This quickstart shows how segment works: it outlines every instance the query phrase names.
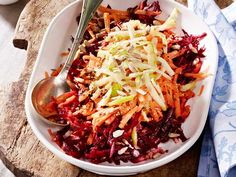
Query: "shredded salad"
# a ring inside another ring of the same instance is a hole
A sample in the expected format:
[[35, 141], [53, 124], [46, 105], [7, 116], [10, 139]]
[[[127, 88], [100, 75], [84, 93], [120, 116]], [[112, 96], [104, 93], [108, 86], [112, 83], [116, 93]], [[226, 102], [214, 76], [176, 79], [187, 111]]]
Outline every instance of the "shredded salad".
[[[194, 89], [198, 81], [206, 78], [207, 74], [201, 71], [205, 48], [199, 47], [199, 43], [206, 35], [205, 33], [198, 36], [191, 35], [184, 31], [180, 36], [175, 33], [176, 24], [178, 20], [179, 10], [175, 8], [166, 20], [160, 20], [159, 16], [162, 12], [157, 0], [152, 3], [144, 1], [135, 7], [123, 11], [113, 9], [109, 6], [100, 6], [95, 16], [90, 22], [74, 62], [70, 69], [67, 80], [71, 88], [71, 91], [51, 100], [45, 107], [45, 111], [52, 113], [49, 118], [57, 122], [65, 122], [69, 125], [56, 132], [49, 130], [52, 140], [67, 154], [79, 159], [85, 159], [95, 163], [108, 162], [117, 164], [130, 161], [135, 163], [154, 158], [168, 151], [168, 149], [163, 149], [158, 145], [167, 141], [182, 142], [187, 141], [181, 126], [190, 113], [191, 109], [187, 102], [191, 98], [195, 96]], [[61, 66], [50, 74], [54, 76], [60, 72]], [[61, 55], [65, 56], [69, 53], [65, 52]], [[202, 85], [201, 93], [204, 87]]]

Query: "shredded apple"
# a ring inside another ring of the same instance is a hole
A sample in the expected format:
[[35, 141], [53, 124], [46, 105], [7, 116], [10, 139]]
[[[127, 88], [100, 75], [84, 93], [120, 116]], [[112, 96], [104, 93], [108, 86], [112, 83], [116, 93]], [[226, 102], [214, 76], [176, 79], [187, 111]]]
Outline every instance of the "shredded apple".
[[[193, 36], [184, 31], [179, 36], [175, 32], [179, 12], [175, 8], [166, 20], [158, 19], [162, 12], [158, 2], [148, 3], [144, 1], [135, 7], [123, 11], [101, 6], [89, 24], [83, 40], [68, 74], [67, 81], [72, 90], [52, 100], [45, 106], [45, 110], [50, 111], [52, 115], [50, 119], [60, 122], [66, 122], [68, 126], [56, 132], [49, 131], [53, 141], [67, 154], [79, 159], [86, 159], [94, 163], [100, 163], [105, 161], [117, 163], [130, 161], [135, 163], [156, 157], [168, 151], [161, 148], [158, 144], [170, 141], [187, 141], [181, 126], [192, 110], [186, 101], [195, 96], [193, 90], [197, 82], [205, 78], [208, 74], [200, 72], [203, 61], [205, 48], [199, 46], [199, 42], [205, 37], [205, 33], [198, 36]], [[57, 75], [61, 69], [60, 65], [51, 75]], [[69, 52], [64, 52], [61, 56], [66, 56]], [[204, 91], [202, 86], [199, 95]]]

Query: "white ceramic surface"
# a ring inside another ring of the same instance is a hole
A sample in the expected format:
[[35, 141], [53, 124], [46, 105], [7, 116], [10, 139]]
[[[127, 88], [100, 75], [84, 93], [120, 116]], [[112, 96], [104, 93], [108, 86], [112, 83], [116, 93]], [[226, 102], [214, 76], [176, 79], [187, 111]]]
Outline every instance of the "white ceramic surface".
[[[51, 127], [37, 118], [38, 115], [33, 108], [31, 102], [31, 95], [32, 89], [36, 83], [44, 77], [44, 72], [57, 67], [62, 61], [60, 54], [61, 52], [66, 50], [70, 45], [70, 38], [71, 34], [74, 34], [77, 24], [75, 20], [79, 13], [82, 5], [81, 1], [76, 1], [65, 8], [62, 12], [57, 15], [51, 23], [44, 37], [36, 63], [33, 70], [26, 95], [25, 104], [25, 108], [28, 120], [34, 132], [39, 139], [48, 149], [59, 157], [77, 166], [89, 171], [100, 174], [123, 176], [147, 171], [165, 164], [177, 158], [189, 149], [196, 141], [199, 137], [205, 124], [208, 112], [210, 100], [216, 72], [218, 60], [218, 52], [216, 42], [214, 37], [207, 26], [196, 16], [185, 7], [175, 2], [168, 0], [160, 1], [161, 8], [165, 14], [169, 14], [175, 6], [180, 10], [181, 14], [179, 18], [179, 25], [188, 32], [192, 34], [199, 35], [206, 31], [207, 37], [200, 43], [206, 47], [206, 57], [203, 65], [203, 69], [209, 68], [208, 72], [213, 74], [200, 83], [196, 89], [196, 93], [203, 83], [205, 87], [203, 94], [191, 100], [189, 103], [192, 109], [191, 114], [182, 126], [185, 134], [189, 139], [185, 142], [176, 144], [171, 141], [160, 146], [170, 151], [156, 159], [146, 161], [138, 164], [128, 163], [123, 163], [120, 165], [116, 165], [107, 163], [97, 164], [93, 164], [83, 160], [79, 160], [65, 154], [56, 144], [52, 142], [48, 133], [48, 128], [56, 129], [56, 127]], [[114, 0], [104, 0], [105, 4], [109, 3], [113, 8], [122, 9], [126, 9], [138, 4], [141, 0], [124, 1], [122, 2]]]

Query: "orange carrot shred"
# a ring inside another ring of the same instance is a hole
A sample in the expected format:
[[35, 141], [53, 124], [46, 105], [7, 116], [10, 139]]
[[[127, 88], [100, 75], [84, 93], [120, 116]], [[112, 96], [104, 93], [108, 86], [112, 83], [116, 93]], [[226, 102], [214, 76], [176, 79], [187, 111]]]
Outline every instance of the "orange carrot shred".
[[154, 37], [150, 34], [146, 36], [147, 41], [151, 41], [153, 38]]
[[174, 95], [175, 93], [174, 98], [175, 111], [176, 117], [177, 117], [181, 116], [181, 112], [180, 101], [180, 97], [179, 92], [177, 87], [179, 86], [175, 85], [175, 86], [174, 92], [175, 91]]
[[204, 85], [201, 85], [200, 92], [199, 90], [198, 96], [201, 96], [203, 92], [204, 88]]
[[209, 75], [206, 73], [185, 73], [184, 75], [185, 77], [189, 77], [196, 78], [196, 79], [201, 80], [207, 77]]
[[151, 115], [156, 122], [160, 121], [163, 116], [160, 106], [156, 103], [157, 102], [152, 101], [150, 103], [150, 109], [151, 107], [150, 111]]
[[174, 82], [177, 83], [177, 80], [179, 75], [182, 71], [182, 68], [177, 68], [175, 71], [176, 74], [174, 76]]
[[60, 54], [61, 56], [62, 57], [68, 56], [69, 52], [63, 52]]
[[158, 51], [162, 50], [164, 45], [162, 44], [164, 43], [157, 43], [156, 47]]
[[51, 73], [51, 76], [57, 76], [60, 72], [63, 66], [64, 65], [61, 65]]
[[92, 39], [96, 38], [96, 37], [92, 30], [90, 29], [92, 28], [89, 28], [87, 29], [89, 33], [92, 38]]
[[59, 96], [55, 98], [57, 104], [59, 104], [63, 102], [68, 98], [72, 96], [77, 92], [74, 91], [69, 91], [71, 92], [67, 92], [62, 95]]
[[105, 121], [106, 126], [107, 125], [109, 125], [116, 119], [116, 115], [115, 114], [111, 116]]
[[110, 31], [110, 17], [109, 13], [104, 12], [106, 13], [103, 14], [105, 27], [107, 33], [111, 32]]
[[90, 145], [93, 143], [94, 135], [93, 133], [90, 133], [87, 140], [87, 144]]
[[45, 78], [49, 78], [49, 75], [47, 71], [45, 73]]
[[191, 109], [189, 105], [188, 105], [184, 107], [184, 112], [182, 113], [182, 117], [185, 119], [189, 116]]
[[103, 13], [105, 13], [106, 12], [110, 14], [114, 14], [128, 17], [129, 15], [127, 11], [117, 10], [104, 7], [105, 6], [101, 6], [98, 8], [98, 12], [99, 11]]
[[171, 60], [180, 56], [184, 54], [185, 53], [185, 49], [181, 49], [180, 51], [175, 50], [169, 53], [165, 54], [164, 53], [164, 57], [168, 59], [169, 60]]
[[141, 10], [137, 10], [136, 9], [135, 14], [139, 15], [143, 15], [154, 16], [160, 15], [161, 12], [159, 11], [155, 11]]
[[83, 60], [93, 60], [98, 61], [101, 60], [97, 57], [93, 55], [84, 55], [83, 58]]
[[110, 14], [110, 17], [112, 20], [113, 18], [116, 23], [120, 23], [122, 21], [120, 19], [122, 18], [119, 18], [116, 14], [112, 14], [111, 16]]

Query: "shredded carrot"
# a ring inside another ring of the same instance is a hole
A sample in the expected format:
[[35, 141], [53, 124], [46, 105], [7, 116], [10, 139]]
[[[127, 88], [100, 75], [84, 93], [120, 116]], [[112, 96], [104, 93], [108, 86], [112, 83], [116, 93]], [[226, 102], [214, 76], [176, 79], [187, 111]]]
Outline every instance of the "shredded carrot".
[[129, 112], [130, 108], [128, 104], [126, 103], [124, 103], [124, 104], [120, 106], [120, 113], [122, 116]]
[[87, 55], [83, 56], [84, 61], [85, 60], [89, 60], [87, 67], [93, 69], [95, 67], [97, 67], [101, 65], [102, 64], [101, 60], [102, 61], [100, 58], [93, 56], [95, 55], [89, 54], [91, 55]]
[[175, 50], [169, 53], [163, 55], [164, 57], [165, 58], [169, 60], [173, 60], [173, 59], [183, 55], [184, 54], [186, 50], [184, 49], [183, 49], [179, 50], [180, 51]]
[[41, 116], [48, 117], [52, 116], [57, 115], [57, 112], [55, 108], [55, 102], [50, 102], [46, 104], [44, 104], [38, 107], [38, 110], [39, 108], [41, 114], [43, 115]]
[[136, 9], [135, 14], [139, 15], [143, 15], [154, 16], [160, 15], [162, 13], [159, 11], [155, 11], [141, 10], [137, 10]]
[[165, 22], [165, 20], [156, 19], [162, 24], [166, 23]]
[[172, 107], [174, 106], [173, 99], [173, 93], [171, 85], [168, 83], [168, 85], [165, 85], [164, 83], [164, 87], [166, 92], [164, 93], [166, 93], [167, 103], [169, 105]]
[[173, 92], [172, 89], [168, 88], [170, 90], [167, 90], [166, 94], [167, 92], [167, 97], [168, 101], [167, 99], [168, 104], [172, 107], [174, 106], [173, 96]]
[[67, 92], [62, 95], [60, 95], [60, 96], [55, 98], [57, 104], [59, 104], [65, 101], [66, 99], [70, 97], [76, 93], [75, 91], [69, 91], [71, 92]]
[[87, 140], [87, 144], [90, 145], [93, 143], [94, 135], [94, 133], [90, 133]]
[[108, 12], [106, 13], [119, 15], [121, 16], [125, 16], [128, 17], [129, 15], [127, 11], [118, 10], [107, 8], [103, 6], [101, 6], [98, 8], [98, 12], [99, 11], [103, 13]]
[[120, 110], [116, 109], [112, 112], [110, 112], [105, 115], [101, 117], [101, 116], [93, 118], [92, 122], [94, 130], [95, 129], [97, 129], [95, 128], [101, 126], [104, 122], [114, 114], [115, 114]]
[[191, 90], [187, 90], [189, 91], [184, 92], [184, 97], [187, 99], [189, 99], [195, 96], [195, 93]]
[[172, 97], [170, 95], [171, 92], [167, 92], [169, 91], [169, 82], [168, 84], [169, 80], [168, 80], [163, 77], [161, 77], [159, 81], [159, 84], [161, 88], [165, 101], [167, 104], [168, 105], [173, 105], [171, 104], [172, 102]]
[[89, 40], [88, 39], [88, 43], [92, 44], [96, 39], [97, 38], [93, 38]]
[[154, 40], [155, 46], [157, 50], [157, 51], [161, 51], [162, 53], [164, 45], [161, 38], [159, 37], [153, 37], [152, 40]]
[[189, 116], [191, 109], [192, 108], [188, 105], [187, 104], [184, 108], [184, 110], [182, 114], [182, 117], [185, 119]]
[[159, 43], [159, 41], [156, 45], [157, 50], [160, 51], [162, 50], [164, 46], [162, 42]]
[[169, 53], [163, 54], [163, 58], [168, 62], [172, 69], [177, 69], [177, 65], [176, 67], [174, 63], [173, 64], [173, 59], [183, 55], [184, 54], [186, 50], [184, 49], [182, 49], [178, 51], [176, 50], [175, 50]]
[[48, 133], [49, 133], [52, 140], [52, 141], [56, 141], [56, 137], [55, 133], [52, 133], [54, 132], [50, 129], [48, 129]]
[[49, 78], [49, 75], [47, 71], [44, 73], [45, 77], [45, 78]]
[[199, 90], [198, 96], [201, 96], [203, 92], [204, 88], [204, 85], [201, 85], [200, 92]]
[[73, 102], [73, 101], [77, 99], [78, 98], [74, 95], [70, 96], [69, 98], [65, 98], [67, 99], [62, 103], [58, 104], [58, 107], [62, 107], [66, 105], [68, 105]]
[[101, 60], [97, 57], [93, 55], [84, 55], [83, 58], [83, 60], [93, 60], [98, 61]]
[[124, 128], [127, 123], [137, 111], [138, 110], [138, 106], [136, 106], [136, 107], [132, 109], [124, 115], [122, 116], [122, 120], [120, 121], [119, 128], [122, 128], [120, 129]]
[[169, 30], [166, 30], [163, 32], [167, 38], [174, 34], [173, 31]]
[[177, 96], [174, 101], [175, 107], [175, 111], [176, 117], [179, 117], [181, 115], [180, 102], [179, 98]]
[[61, 56], [62, 57], [68, 56], [69, 52], [63, 52], [60, 54]]
[[130, 109], [134, 108], [134, 106], [135, 108], [138, 102], [138, 97], [137, 96], [135, 97], [134, 98], [131, 103], [130, 101], [128, 104]]
[[140, 94], [138, 94], [138, 100], [140, 103], [144, 103], [146, 100], [145, 96]]
[[103, 15], [104, 19], [105, 29], [108, 34], [110, 31], [110, 17], [109, 13], [104, 13]]
[[68, 79], [66, 80], [68, 81], [66, 81], [69, 86], [72, 90], [76, 90], [76, 87], [74, 83]]
[[152, 101], [150, 103], [150, 111], [151, 115], [156, 122], [160, 121], [163, 116], [160, 106], [156, 103], [157, 102]]
[[174, 91], [173, 89], [174, 93], [174, 99], [175, 111], [176, 117], [177, 117], [181, 116], [181, 112], [180, 101], [180, 97], [178, 89], [178, 87], [176, 84]]
[[103, 98], [99, 97], [97, 98], [94, 100], [93, 100], [95, 104], [98, 104], [101, 100]]
[[102, 117], [99, 119], [93, 119], [93, 121], [92, 121], [94, 126], [93, 126], [95, 130], [97, 128], [95, 127], [100, 127], [107, 119], [109, 117], [102, 116], [104, 117]]
[[207, 77], [209, 75], [206, 73], [184, 73], [185, 78], [186, 77], [190, 77], [198, 79], [196, 80], [201, 80]]
[[152, 41], [153, 37], [151, 34], [150, 34], [146, 36], [146, 38], [148, 41]]
[[51, 76], [57, 76], [60, 72], [63, 66], [64, 65], [60, 65], [57, 69], [53, 70], [53, 73], [52, 71]]
[[182, 112], [181, 109], [182, 111], [181, 106], [181, 98], [182, 94], [178, 88], [179, 87], [177, 83], [177, 80], [179, 75], [182, 71], [182, 68], [177, 68], [175, 71], [176, 74], [175, 75], [173, 81], [175, 82], [172, 84], [172, 88], [174, 93], [174, 104], [176, 117], [177, 117], [181, 116]]
[[117, 116], [114, 114], [108, 118], [105, 122], [106, 125], [110, 125], [116, 118]]
[[167, 60], [164, 56], [164, 58], [168, 63], [173, 70], [174, 68], [174, 70], [178, 68], [173, 62], [172, 60], [168, 59]]
[[162, 43], [162, 39], [158, 36], [156, 37], [158, 41], [158, 43]]
[[176, 83], [177, 83], [177, 81], [179, 74], [183, 73], [182, 72], [182, 68], [177, 68], [175, 71], [175, 73], [173, 81]]
[[166, 22], [162, 20], [157, 19], [153, 21], [153, 24], [156, 25], [160, 25]]
[[90, 29], [95, 30], [93, 29], [97, 27], [97, 24], [94, 22], [92, 22], [90, 21], [87, 27], [87, 29], [92, 28]]
[[[118, 24], [122, 21], [119, 19], [123, 19], [119, 17], [115, 14], [113, 14], [109, 16], [111, 17], [109, 18], [114, 19], [114, 21]], [[125, 16], [125, 18], [126, 18], [126, 17]]]
[[87, 30], [92, 38], [92, 39], [96, 38], [96, 37], [92, 30], [90, 29], [92, 28], [88, 28]]

